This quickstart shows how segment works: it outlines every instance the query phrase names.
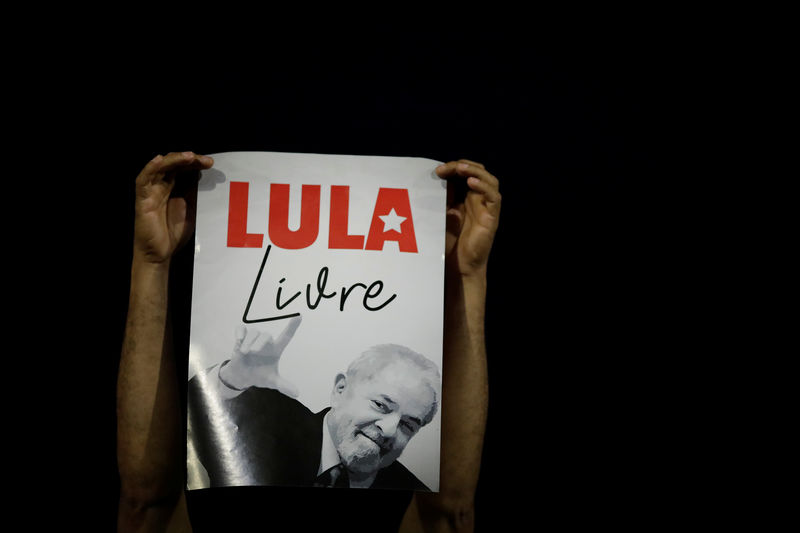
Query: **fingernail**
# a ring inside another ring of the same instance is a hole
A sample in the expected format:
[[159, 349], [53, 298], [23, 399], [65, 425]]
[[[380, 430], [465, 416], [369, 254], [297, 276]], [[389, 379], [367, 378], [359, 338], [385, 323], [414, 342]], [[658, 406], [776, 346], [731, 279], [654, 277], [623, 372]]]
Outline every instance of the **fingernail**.
[[191, 158], [194, 156], [193, 152], [189, 151], [186, 151], [181, 154], [185, 157], [183, 158]]
[[199, 156], [199, 160], [204, 164], [210, 164], [213, 162], [212, 158], [211, 158], [207, 156]]
[[469, 165], [466, 163], [459, 163], [456, 167], [460, 170], [465, 170], [469, 168]]

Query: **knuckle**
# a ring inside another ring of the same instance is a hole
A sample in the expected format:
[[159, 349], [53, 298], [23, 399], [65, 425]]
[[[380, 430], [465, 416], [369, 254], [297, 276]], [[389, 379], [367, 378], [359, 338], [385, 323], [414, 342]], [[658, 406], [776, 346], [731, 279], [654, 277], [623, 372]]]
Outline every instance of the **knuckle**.
[[459, 162], [468, 164], [479, 167], [480, 168], [484, 170], [485, 170], [485, 166], [482, 163], [465, 159], [460, 159]]
[[193, 156], [191, 152], [169, 152], [164, 158], [164, 159], [168, 165], [174, 167], [175, 165], [179, 165], [192, 158]]

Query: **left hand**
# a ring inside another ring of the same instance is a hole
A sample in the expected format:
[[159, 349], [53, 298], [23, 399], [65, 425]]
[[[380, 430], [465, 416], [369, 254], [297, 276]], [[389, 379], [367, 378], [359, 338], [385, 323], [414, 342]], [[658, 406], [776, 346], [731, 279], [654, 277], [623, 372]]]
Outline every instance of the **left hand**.
[[[482, 164], [462, 159], [443, 164], [435, 169], [439, 178], [448, 179], [448, 196], [446, 250], [448, 269], [456, 269], [461, 276], [485, 275], [490, 251], [498, 225], [501, 202], [498, 179], [487, 171]], [[466, 184], [466, 195], [461, 199], [455, 191], [460, 187], [453, 181], [462, 179]]]
[[[168, 263], [175, 252], [189, 240], [194, 229], [194, 207], [199, 171], [210, 168], [213, 164], [213, 158], [189, 152], [173, 152], [164, 156], [158, 155], [145, 166], [136, 180], [136, 191], [134, 237], [134, 261], [140, 260], [150, 263]], [[191, 172], [195, 172], [195, 176], [187, 176]]]
[[[236, 336], [232, 355], [228, 364], [220, 369], [220, 377], [228, 384], [239, 390], [248, 388], [253, 386], [274, 389], [290, 397], [295, 397], [299, 396], [298, 388], [279, 375], [279, 363], [285, 349], [293, 337], [301, 321], [301, 317], [297, 316], [291, 319], [279, 336], [274, 340], [271, 335], [254, 329], [248, 330], [243, 324], [236, 329]], [[226, 376], [221, 376], [224, 369]]]

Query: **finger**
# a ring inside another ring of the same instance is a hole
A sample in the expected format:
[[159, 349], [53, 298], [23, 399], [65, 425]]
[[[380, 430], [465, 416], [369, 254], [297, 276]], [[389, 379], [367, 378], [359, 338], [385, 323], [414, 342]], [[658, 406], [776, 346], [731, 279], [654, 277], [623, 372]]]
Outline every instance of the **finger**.
[[188, 205], [185, 198], [177, 197], [175, 198], [171, 198], [168, 203], [167, 216], [170, 226], [176, 228], [179, 234], [182, 234], [183, 227], [187, 222]]
[[469, 165], [485, 170], [485, 166], [480, 163], [465, 159], [461, 159], [457, 161], [452, 161], [439, 165], [436, 170], [440, 177], [445, 177], [445, 175], [455, 175], [459, 164], [464, 164]]
[[494, 184], [499, 184], [497, 178], [487, 171], [483, 165], [479, 163], [475, 163], [467, 160], [461, 160], [457, 161], [453, 161], [443, 164], [436, 168], [437, 175], [441, 178], [445, 178], [457, 176], [465, 177], [474, 176]]
[[435, 170], [437, 174], [440, 178], [445, 178], [456, 174], [456, 170], [455, 168], [458, 163], [459, 162], [453, 161], [445, 163], [438, 166]]
[[168, 173], [164, 180], [171, 185], [170, 196], [184, 198], [193, 206], [196, 199], [198, 184], [201, 177], [200, 170], [196, 169], [191, 169], [184, 171], [179, 171]]
[[[196, 171], [196, 175], [192, 177], [181, 192], [181, 196], [186, 200], [187, 208], [190, 219], [194, 220], [196, 211], [198, 187], [200, 177], [200, 173]], [[173, 194], [176, 192], [173, 189]]]
[[253, 343], [250, 347], [251, 352], [260, 354], [265, 355], [273, 355], [273, 350], [271, 349], [267, 350], [267, 348], [273, 346], [273, 337], [267, 333], [262, 333]]
[[213, 158], [206, 156], [196, 154], [193, 152], [172, 152], [164, 156], [158, 155], [148, 162], [137, 178], [137, 184], [144, 185], [158, 181], [163, 180], [166, 175], [171, 172], [196, 169], [201, 170], [213, 167]]
[[243, 342], [247, 334], [247, 328], [243, 325], [238, 325], [235, 331], [234, 348], [234, 352], [239, 352], [241, 348]]
[[464, 214], [461, 209], [452, 208], [447, 210], [446, 215], [446, 232], [451, 234], [458, 235], [460, 234], [462, 225], [463, 224]]
[[[499, 180], [485, 169], [470, 163], [460, 162], [451, 162], [446, 165], [446, 168], [438, 167], [437, 172], [441, 178], [445, 179], [458, 177], [467, 178], [467, 185], [473, 190], [481, 192], [485, 192], [491, 196], [491, 201], [495, 201], [499, 195]], [[469, 180], [478, 180], [486, 185], [478, 187], [469, 185]]]
[[[156, 162], [164, 172], [169, 172], [178, 170], [199, 169], [210, 168], [213, 164], [213, 158], [189, 151], [183, 152], [171, 152], [161, 158], [160, 163]], [[156, 156], [153, 161], [155, 161], [160, 156]]]
[[495, 210], [499, 210], [499, 206], [501, 201], [501, 195], [496, 187], [475, 177], [469, 177], [467, 180], [467, 184], [470, 189], [483, 195], [486, 202], [486, 205], [490, 212], [494, 212]]
[[464, 163], [465, 163], [473, 165], [485, 170], [485, 166], [483, 164], [465, 159], [461, 159], [457, 162]]
[[499, 180], [493, 175], [483, 168], [467, 163], [459, 162], [456, 166], [456, 171], [458, 175], [469, 178], [474, 177], [496, 188], [499, 186]]
[[284, 330], [278, 337], [275, 342], [275, 347], [278, 354], [281, 354], [293, 337], [302, 320], [301, 316], [297, 316], [292, 318]]
[[259, 339], [261, 332], [257, 330], [251, 330], [248, 336], [245, 340], [242, 345], [242, 352], [247, 353], [251, 352], [255, 343]]

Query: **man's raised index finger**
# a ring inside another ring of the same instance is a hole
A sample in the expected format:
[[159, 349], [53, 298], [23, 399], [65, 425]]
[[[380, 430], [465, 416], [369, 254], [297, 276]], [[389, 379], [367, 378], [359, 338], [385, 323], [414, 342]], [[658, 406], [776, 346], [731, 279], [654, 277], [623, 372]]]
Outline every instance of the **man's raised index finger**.
[[276, 340], [274, 345], [278, 354], [282, 353], [285, 348], [293, 337], [302, 320], [301, 316], [296, 316], [291, 319], [284, 330], [281, 333]]

